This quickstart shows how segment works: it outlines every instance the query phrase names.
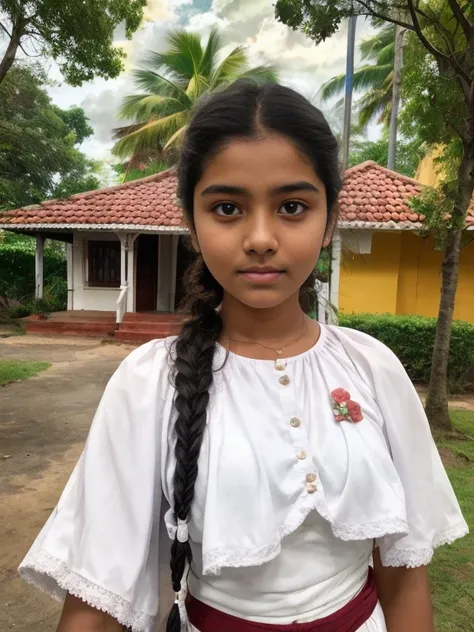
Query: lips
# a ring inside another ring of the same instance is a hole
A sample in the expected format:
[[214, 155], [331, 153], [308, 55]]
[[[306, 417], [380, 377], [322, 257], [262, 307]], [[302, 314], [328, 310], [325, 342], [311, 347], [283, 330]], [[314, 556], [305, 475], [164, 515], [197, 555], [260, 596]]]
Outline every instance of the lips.
[[254, 283], [259, 283], [263, 284], [268, 283], [272, 283], [276, 281], [284, 275], [284, 271], [275, 268], [267, 267], [252, 267], [241, 271], [239, 274], [248, 280]]

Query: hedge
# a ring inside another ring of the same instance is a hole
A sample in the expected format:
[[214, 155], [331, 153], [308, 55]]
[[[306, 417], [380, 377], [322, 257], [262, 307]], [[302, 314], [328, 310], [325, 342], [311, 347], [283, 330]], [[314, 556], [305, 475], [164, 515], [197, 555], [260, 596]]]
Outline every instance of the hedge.
[[[16, 299], [27, 302], [34, 296], [35, 288], [35, 254], [33, 245], [22, 243], [0, 243], [0, 297], [5, 297], [9, 299]], [[44, 293], [50, 303], [52, 311], [59, 311], [66, 308], [67, 299], [66, 260], [64, 254], [46, 247], [44, 254]]]
[[[367, 333], [387, 345], [398, 356], [413, 382], [427, 384], [429, 381], [436, 326], [436, 319], [418, 316], [399, 316], [388, 314], [353, 314], [339, 316], [339, 325], [349, 327]], [[464, 321], [453, 321], [452, 329], [448, 375], [450, 390], [454, 392], [462, 390], [468, 380], [468, 375], [474, 366], [474, 326]]]

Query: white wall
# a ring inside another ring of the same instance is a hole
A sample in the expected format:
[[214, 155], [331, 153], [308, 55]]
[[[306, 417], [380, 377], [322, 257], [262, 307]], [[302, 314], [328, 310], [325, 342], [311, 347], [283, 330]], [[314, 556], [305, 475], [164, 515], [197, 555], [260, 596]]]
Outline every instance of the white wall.
[[72, 281], [73, 285], [73, 310], [87, 310], [116, 311], [116, 303], [120, 292], [120, 288], [100, 288], [87, 286], [87, 244], [88, 240], [104, 241], [119, 241], [118, 237], [114, 234], [109, 232], [90, 232], [75, 232], [73, 246], [73, 277]]

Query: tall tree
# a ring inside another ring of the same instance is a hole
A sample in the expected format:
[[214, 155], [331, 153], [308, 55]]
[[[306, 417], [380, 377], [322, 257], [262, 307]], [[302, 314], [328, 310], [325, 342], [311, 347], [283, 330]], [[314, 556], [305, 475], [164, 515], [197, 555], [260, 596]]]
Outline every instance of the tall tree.
[[0, 66], [0, 84], [12, 66], [19, 49], [28, 54], [32, 47], [56, 60], [66, 81], [72, 85], [78, 85], [97, 76], [108, 78], [116, 78], [123, 68], [124, 51], [113, 44], [114, 32], [117, 26], [124, 24], [126, 37], [130, 38], [138, 28], [142, 20], [146, 0], [56, 0], [0, 0], [0, 32], [8, 41]]
[[138, 157], [143, 162], [147, 162], [148, 158], [156, 159], [160, 152], [178, 146], [196, 101], [205, 93], [217, 90], [240, 78], [248, 78], [260, 82], [277, 80], [276, 70], [270, 66], [250, 67], [245, 47], [240, 46], [231, 51], [226, 57], [222, 58], [223, 41], [217, 31], [213, 28], [205, 46], [198, 35], [181, 30], [168, 32], [167, 49], [163, 52], [151, 52], [141, 68], [134, 71], [133, 76], [140, 93], [125, 98], [120, 110], [120, 117], [133, 121], [133, 125], [115, 130], [118, 140], [113, 151], [120, 158]]
[[[433, 425], [448, 428], [450, 424], [448, 405], [448, 385], [447, 376], [451, 330], [457, 285], [460, 248], [466, 214], [474, 191], [474, 5], [473, 1], [453, 0], [401, 0], [396, 3], [386, 0], [276, 0], [276, 14], [279, 19], [293, 28], [302, 30], [317, 42], [323, 41], [337, 31], [342, 20], [355, 14], [383, 20], [407, 29], [423, 47], [425, 52], [424, 59], [430, 59], [435, 83], [429, 95], [433, 109], [437, 109], [442, 119], [443, 125], [439, 131], [440, 141], [447, 129], [452, 130], [461, 152], [457, 165], [457, 176], [444, 191], [453, 211], [445, 214], [450, 219], [445, 233], [440, 305], [432, 363], [432, 370], [426, 406], [428, 417]], [[454, 102], [461, 105], [461, 111], [453, 112], [453, 108], [447, 100], [447, 95], [460, 95]], [[439, 81], [443, 84], [445, 90], [439, 90]]]
[[96, 174], [96, 165], [86, 158], [78, 149], [79, 143], [93, 133], [81, 108], [62, 110], [53, 104], [44, 87], [48, 81], [40, 65], [29, 66], [15, 63], [0, 87], [0, 210], [37, 203], [48, 197], [66, 196], [75, 193], [97, 188], [100, 184]]

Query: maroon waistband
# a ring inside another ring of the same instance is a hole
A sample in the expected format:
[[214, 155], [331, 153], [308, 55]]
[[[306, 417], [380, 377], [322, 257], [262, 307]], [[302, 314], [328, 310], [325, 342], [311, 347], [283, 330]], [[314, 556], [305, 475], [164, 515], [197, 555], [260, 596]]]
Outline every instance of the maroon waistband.
[[260, 623], [242, 619], [222, 612], [197, 600], [189, 594], [186, 599], [186, 604], [189, 620], [199, 632], [265, 632], [325, 632], [356, 632], [371, 616], [377, 604], [378, 599], [373, 569], [369, 567], [368, 579], [365, 585], [358, 595], [338, 611], [328, 616], [309, 623], [294, 623], [286, 625]]

